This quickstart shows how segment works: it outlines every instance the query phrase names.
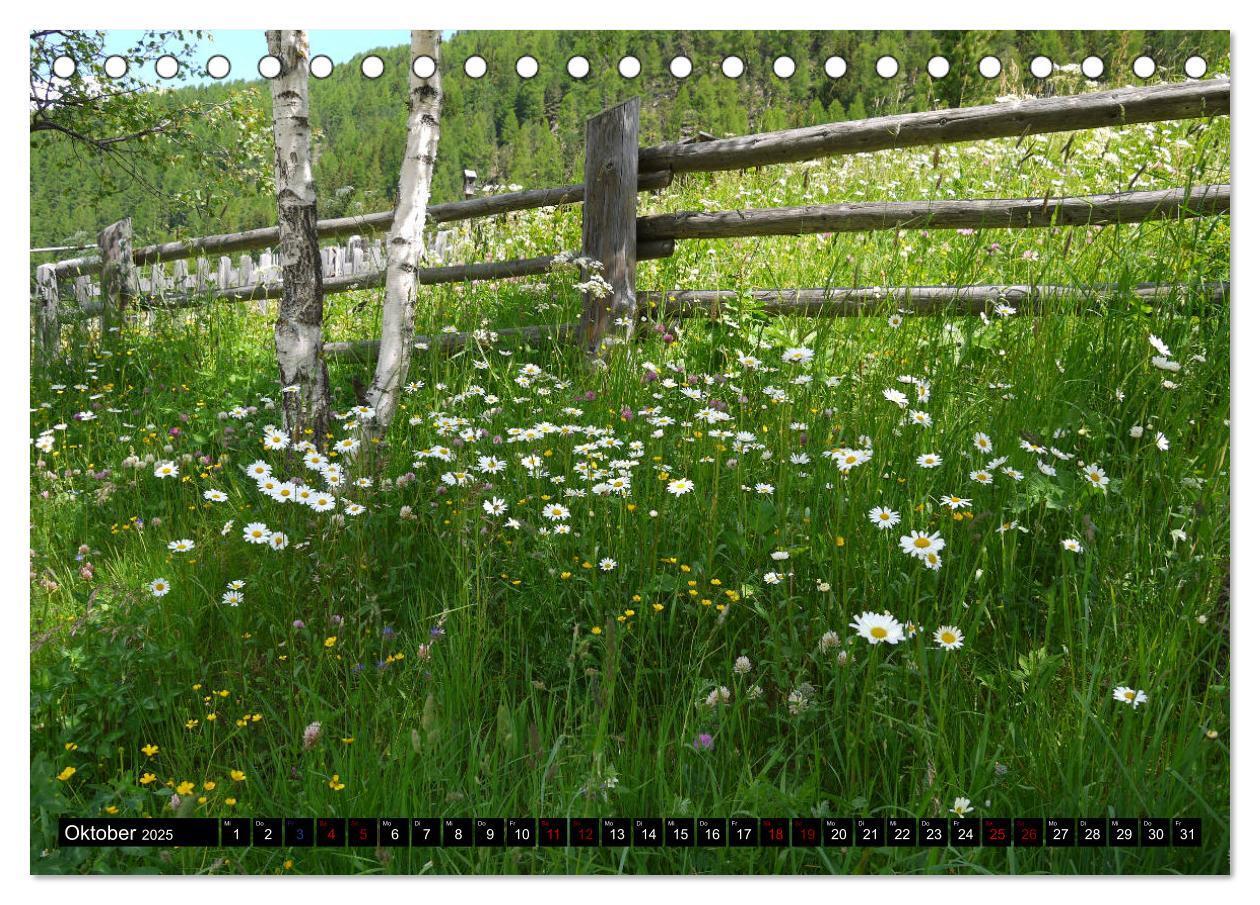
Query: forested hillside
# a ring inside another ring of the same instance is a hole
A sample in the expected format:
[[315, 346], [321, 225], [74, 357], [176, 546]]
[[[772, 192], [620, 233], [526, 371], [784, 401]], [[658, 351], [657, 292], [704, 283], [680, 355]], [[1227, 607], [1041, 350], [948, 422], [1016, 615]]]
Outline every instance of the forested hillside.
[[[1160, 64], [1154, 79], [1179, 79], [1184, 58], [1194, 52], [1207, 59], [1210, 75], [1228, 69], [1228, 34], [1171, 32], [654, 32], [496, 31], [455, 33], [442, 49], [445, 98], [434, 201], [460, 198], [461, 169], [476, 169], [482, 182], [538, 187], [581, 178], [583, 124], [587, 116], [634, 93], [643, 97], [643, 142], [675, 140], [698, 130], [722, 136], [909, 110], [985, 102], [1013, 92], [1047, 93], [1083, 90], [1084, 79], [1069, 70], [1043, 82], [1027, 74], [1030, 58], [1042, 53], [1059, 64], [1074, 64], [1093, 53], [1107, 62], [1101, 85], [1133, 84], [1132, 59], [1145, 52]], [[54, 134], [32, 136], [31, 205], [32, 244], [88, 242], [103, 225], [131, 214], [139, 240], [230, 231], [273, 223], [274, 204], [269, 185], [258, 184], [255, 192], [217, 190], [214, 174], [197, 171], [176, 155], [163, 167], [141, 165], [134, 175]], [[385, 75], [373, 81], [361, 76], [357, 57], [311, 87], [321, 217], [385, 209], [392, 204], [402, 154], [406, 112], [407, 47], [373, 50], [385, 60]], [[262, 79], [168, 91], [159, 102], [180, 105], [190, 97], [211, 103], [243, 90], [269, 116], [270, 98]], [[221, 167], [231, 167], [240, 135], [216, 133], [203, 139], [223, 149]], [[975, 62], [989, 53], [1003, 60], [1003, 75], [990, 81], [977, 74]], [[937, 81], [926, 74], [926, 60], [939, 53], [954, 63], [950, 75]], [[473, 53], [487, 58], [488, 74], [477, 81], [463, 74], [462, 62]], [[668, 74], [669, 60], [681, 53], [693, 59], [693, 75], [679, 80]], [[565, 62], [576, 53], [590, 59], [590, 76], [576, 81], [565, 70]], [[886, 54], [899, 59], [902, 71], [890, 80], [875, 74], [875, 60]], [[537, 77], [522, 80], [515, 72], [515, 60], [528, 53], [541, 63]], [[641, 60], [642, 75], [628, 80], [617, 73], [617, 62], [628, 54]], [[746, 72], [735, 80], [721, 74], [721, 60], [730, 54], [745, 60]], [[848, 61], [848, 73], [835, 80], [823, 73], [823, 61], [834, 54]], [[775, 77], [771, 62], [780, 55], [792, 56], [798, 67], [790, 79]], [[253, 61], [235, 60], [236, 72], [253, 72]]]

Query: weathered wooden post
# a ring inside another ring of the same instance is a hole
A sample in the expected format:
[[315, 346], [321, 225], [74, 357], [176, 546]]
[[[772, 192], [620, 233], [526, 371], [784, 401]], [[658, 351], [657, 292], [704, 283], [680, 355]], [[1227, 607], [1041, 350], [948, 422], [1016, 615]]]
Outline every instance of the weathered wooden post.
[[58, 285], [55, 264], [43, 264], [36, 268], [36, 340], [37, 360], [42, 364], [46, 364], [56, 359], [59, 354], [60, 332]]
[[100, 323], [102, 338], [106, 335], [114, 325], [129, 300], [135, 298], [138, 293], [138, 279], [132, 255], [132, 218], [126, 218], [108, 226], [99, 234], [98, 241], [102, 263], [101, 278], [101, 304]]
[[[602, 284], [598, 282], [586, 291], [578, 338], [588, 353], [598, 353], [612, 335], [630, 338], [635, 313], [636, 213], [638, 186], [638, 140], [640, 101], [637, 96], [588, 120], [586, 132], [585, 187], [583, 211], [583, 256], [601, 263]], [[584, 281], [591, 282], [597, 274], [592, 271], [583, 271]], [[628, 325], [613, 329], [616, 321], [625, 318]]]

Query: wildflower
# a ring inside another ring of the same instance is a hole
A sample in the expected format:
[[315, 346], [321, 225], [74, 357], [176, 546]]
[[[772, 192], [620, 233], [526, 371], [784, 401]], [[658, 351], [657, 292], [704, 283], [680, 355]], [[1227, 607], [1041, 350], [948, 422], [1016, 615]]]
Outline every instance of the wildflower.
[[169, 542], [167, 546], [171, 552], [180, 553], [190, 552], [195, 547], [195, 543], [190, 539], [180, 539]]
[[693, 742], [692, 747], [697, 750], [712, 750], [714, 743], [713, 735], [707, 733], [700, 733]]
[[168, 580], [164, 578], [158, 578], [149, 583], [149, 587], [151, 594], [155, 597], [161, 597], [166, 595], [170, 590], [170, 584]]
[[269, 535], [266, 542], [272, 549], [277, 551], [284, 550], [289, 545], [289, 539], [285, 533], [277, 531]]
[[254, 544], [263, 544], [267, 543], [271, 533], [265, 524], [260, 522], [249, 523], [244, 529], [243, 536], [245, 541]]
[[1105, 488], [1110, 482], [1110, 480], [1102, 469], [1097, 464], [1091, 464], [1084, 469], [1084, 479], [1093, 486]]
[[680, 478], [669, 482], [666, 486], [666, 491], [677, 497], [688, 493], [694, 488], [694, 484], [691, 480], [684, 478]]
[[59, 781], [66, 782], [77, 772], [76, 768], [72, 766], [66, 766], [56, 777]]
[[960, 649], [963, 645], [964, 637], [960, 630], [955, 626], [949, 625], [942, 625], [934, 632], [933, 637], [934, 641], [942, 648], [949, 651]]
[[139, 750], [148, 757], [152, 757], [160, 751], [159, 746], [150, 743], [145, 745]]
[[1118, 701], [1132, 705], [1135, 710], [1140, 704], [1148, 702], [1147, 694], [1141, 690], [1137, 690], [1124, 686], [1117, 686], [1113, 691], [1113, 698]]
[[916, 458], [916, 462], [921, 468], [929, 469], [939, 467], [942, 461], [940, 456], [934, 453], [927, 453], [921, 455]]
[[345, 788], [345, 784], [341, 780], [339, 774], [334, 773], [328, 783], [329, 788], [335, 791], [340, 791]]
[[210, 502], [225, 502], [228, 498], [227, 494], [220, 490], [216, 489], [209, 489], [203, 492], [203, 498]]
[[221, 599], [223, 603], [229, 606], [236, 607], [240, 605], [244, 599], [243, 594], [237, 590], [229, 590], [224, 592]]
[[543, 507], [542, 513], [544, 517], [551, 521], [567, 520], [570, 516], [570, 510], [562, 504], [554, 503]]
[[156, 463], [153, 474], [158, 478], [171, 478], [179, 476], [179, 468], [174, 462], [166, 461]]
[[866, 639], [872, 645], [881, 643], [896, 644], [905, 638], [902, 624], [889, 613], [879, 614], [867, 611], [862, 613], [859, 617], [850, 624], [860, 636]]
[[868, 512], [868, 517], [873, 524], [878, 528], [882, 530], [886, 530], [891, 528], [899, 523], [901, 518], [899, 513], [886, 507], [874, 507]]
[[599, 567], [601, 571], [608, 572], [614, 570], [618, 565], [617, 561], [606, 556], [599, 561]]
[[969, 798], [959, 796], [955, 798], [954, 802], [950, 810], [955, 814], [960, 817], [975, 810], [974, 809]]
[[318, 743], [322, 735], [322, 725], [318, 720], [308, 725], [303, 733], [302, 742], [303, 750], [310, 750]]
[[733, 671], [738, 675], [746, 675], [752, 670], [751, 662], [747, 656], [739, 656], [734, 663]]
[[1062, 548], [1069, 552], [1080, 553], [1083, 548], [1079, 540], [1075, 538], [1066, 538], [1061, 541]]
[[788, 348], [782, 355], [782, 360], [786, 363], [799, 363], [803, 364], [808, 363], [813, 359], [814, 354], [811, 349], [802, 347]]
[[1161, 451], [1168, 451], [1170, 447], [1170, 443], [1164, 432], [1156, 432], [1155, 445]]
[[951, 510], [956, 510], [968, 508], [971, 503], [970, 499], [958, 497], [957, 495], [947, 495], [941, 497], [940, 501], [942, 505], [947, 507]]
[[909, 534], [900, 538], [900, 546], [906, 554], [922, 557], [929, 553], [937, 553], [944, 548], [945, 542], [938, 532], [934, 532], [930, 535], [921, 531], [913, 531]]

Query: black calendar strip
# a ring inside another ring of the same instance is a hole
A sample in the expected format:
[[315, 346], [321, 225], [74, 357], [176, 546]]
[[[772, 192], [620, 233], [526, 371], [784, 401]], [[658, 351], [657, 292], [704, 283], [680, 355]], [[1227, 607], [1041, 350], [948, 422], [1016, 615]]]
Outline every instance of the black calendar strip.
[[174, 846], [203, 847], [374, 847], [458, 848], [529, 847], [744, 848], [941, 847], [1197, 847], [1202, 845], [1202, 818], [912, 818], [906, 817], [800, 818], [458, 818], [59, 818], [58, 841], [62, 847]]

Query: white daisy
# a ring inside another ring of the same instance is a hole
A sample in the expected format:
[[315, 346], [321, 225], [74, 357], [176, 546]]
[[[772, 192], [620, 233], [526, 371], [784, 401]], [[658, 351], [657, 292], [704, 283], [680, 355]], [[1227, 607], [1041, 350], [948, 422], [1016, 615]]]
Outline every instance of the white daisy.
[[863, 613], [849, 625], [872, 645], [881, 643], [898, 644], [904, 637], [904, 631], [900, 622], [889, 613], [879, 614], [868, 611]]

